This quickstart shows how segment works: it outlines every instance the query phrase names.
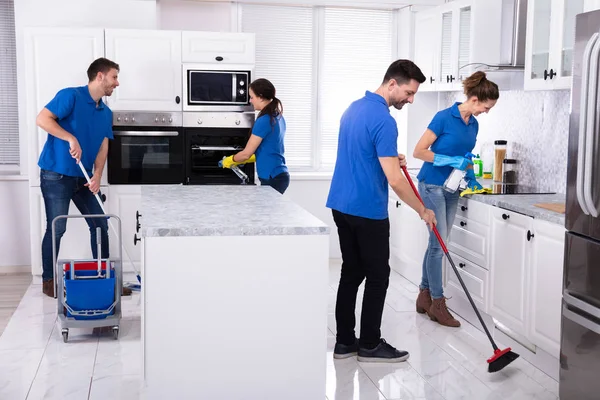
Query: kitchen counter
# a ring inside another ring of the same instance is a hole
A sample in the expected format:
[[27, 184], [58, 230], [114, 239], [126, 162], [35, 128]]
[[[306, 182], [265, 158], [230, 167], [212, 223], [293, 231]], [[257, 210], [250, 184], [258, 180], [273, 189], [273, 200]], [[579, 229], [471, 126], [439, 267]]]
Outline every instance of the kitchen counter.
[[490, 205], [516, 212], [563, 226], [565, 223], [565, 215], [545, 209], [534, 206], [534, 204], [541, 203], [565, 203], [566, 196], [563, 194], [543, 194], [521, 195], [491, 195], [480, 194], [476, 195], [468, 195], [463, 197]]
[[291, 400], [324, 399], [326, 389], [327, 309], [329, 262], [329, 227], [285, 196], [266, 186], [158, 185], [141, 187], [142, 275], [142, 321], [143, 375], [149, 400], [173, 398]]
[[[543, 203], [551, 203], [564, 204], [566, 200], [566, 194], [556, 193], [554, 194], [509, 194], [505, 195], [495, 194], [491, 195], [489, 194], [467, 195], [463, 197], [465, 198], [519, 213], [535, 218], [543, 220], [563, 226], [565, 223], [565, 215], [545, 209], [534, 206], [534, 204]], [[409, 173], [416, 185], [418, 182], [416, 177], [420, 169], [418, 168], [409, 168]], [[484, 187], [493, 184], [493, 180], [484, 180], [479, 178], [478, 180]]]
[[284, 196], [267, 186], [213, 186], [155, 185], [157, 186], [142, 186], [142, 195], [141, 212], [143, 221], [142, 230], [142, 237], [165, 236], [234, 236], [273, 235], [300, 235], [329, 234], [331, 228]]

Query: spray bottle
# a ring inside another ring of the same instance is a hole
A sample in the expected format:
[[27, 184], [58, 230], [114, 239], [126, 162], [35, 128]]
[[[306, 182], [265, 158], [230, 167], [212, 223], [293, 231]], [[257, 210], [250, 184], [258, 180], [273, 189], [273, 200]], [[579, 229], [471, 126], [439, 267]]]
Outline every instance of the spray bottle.
[[[466, 188], [467, 184], [464, 178], [467, 172], [466, 170], [461, 170], [456, 168], [455, 167], [446, 180], [444, 184], [444, 189], [449, 192], [453, 193], [460, 188], [462, 189]], [[465, 155], [465, 158], [471, 159], [476, 156], [470, 152]]]

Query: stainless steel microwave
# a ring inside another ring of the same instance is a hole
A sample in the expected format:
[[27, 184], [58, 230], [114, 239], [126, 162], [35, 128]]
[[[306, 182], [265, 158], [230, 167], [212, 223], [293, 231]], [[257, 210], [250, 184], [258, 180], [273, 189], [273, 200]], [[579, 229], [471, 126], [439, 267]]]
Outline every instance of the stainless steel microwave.
[[254, 71], [248, 66], [239, 66], [231, 65], [226, 67], [220, 66], [217, 70], [214, 65], [188, 64], [183, 64], [184, 84], [184, 98], [183, 111], [251, 111], [249, 92], [249, 86]]

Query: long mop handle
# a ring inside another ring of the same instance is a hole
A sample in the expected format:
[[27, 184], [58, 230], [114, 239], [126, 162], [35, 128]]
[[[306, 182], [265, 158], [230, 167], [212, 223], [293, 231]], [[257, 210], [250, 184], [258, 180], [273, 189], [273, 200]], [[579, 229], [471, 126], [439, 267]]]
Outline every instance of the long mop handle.
[[[495, 351], [499, 349], [498, 348], [491, 335], [476, 306], [458, 270], [453, 261], [445, 244], [435, 225], [433, 227], [433, 231], [437, 238], [442, 248], [442, 249], [451, 265], [463, 289], [483, 328]], [[413, 191], [420, 202], [424, 205], [423, 201], [419, 194], [417, 189], [414, 184], [407, 170], [406, 166], [402, 166], [403, 172]]]
[[[140, 274], [132, 260], [125, 246], [123, 244], [122, 248], [124, 251], [138, 278]], [[80, 161], [78, 164], [86, 179], [89, 185], [91, 182], [89, 175]], [[97, 192], [94, 195], [103, 212], [103, 214], [107, 214], [102, 201]], [[108, 222], [115, 235], [119, 238], [119, 234], [116, 229], [113, 225], [111, 220], [109, 217]]]

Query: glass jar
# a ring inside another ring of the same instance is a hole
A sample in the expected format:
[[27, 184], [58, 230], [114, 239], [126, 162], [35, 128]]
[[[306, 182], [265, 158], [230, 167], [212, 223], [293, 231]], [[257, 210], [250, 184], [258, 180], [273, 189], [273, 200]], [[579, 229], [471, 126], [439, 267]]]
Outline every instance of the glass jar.
[[502, 182], [503, 170], [503, 161], [506, 157], [507, 145], [507, 140], [496, 140], [494, 143], [494, 159], [493, 176], [493, 180], [497, 182]]
[[517, 184], [517, 172], [516, 168], [517, 160], [513, 159], [503, 159], [503, 163], [502, 184]]

